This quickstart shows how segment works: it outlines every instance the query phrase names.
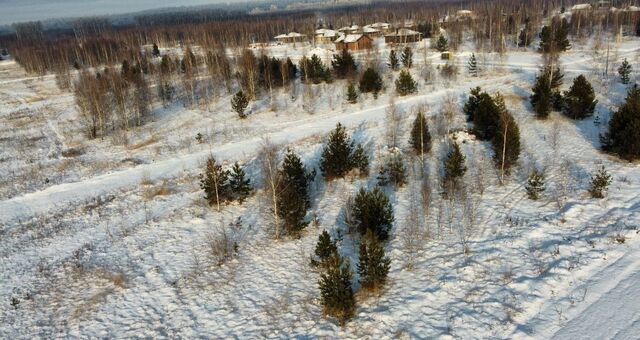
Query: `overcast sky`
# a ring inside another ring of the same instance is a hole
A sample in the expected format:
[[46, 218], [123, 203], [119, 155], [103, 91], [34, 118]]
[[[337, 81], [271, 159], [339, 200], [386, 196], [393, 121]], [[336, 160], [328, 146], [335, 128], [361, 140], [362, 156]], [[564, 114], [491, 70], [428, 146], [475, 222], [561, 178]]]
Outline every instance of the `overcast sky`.
[[76, 17], [127, 13], [144, 10], [167, 7], [194, 6], [221, 3], [245, 2], [238, 0], [128, 0], [0, 0], [0, 25], [9, 24], [19, 22], [57, 18]]

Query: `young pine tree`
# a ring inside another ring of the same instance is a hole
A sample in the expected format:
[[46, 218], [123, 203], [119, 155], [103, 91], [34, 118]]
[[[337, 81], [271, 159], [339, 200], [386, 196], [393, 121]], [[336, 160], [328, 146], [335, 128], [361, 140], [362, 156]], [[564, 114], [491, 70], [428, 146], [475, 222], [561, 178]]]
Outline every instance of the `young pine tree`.
[[468, 122], [473, 122], [474, 118], [474, 113], [476, 112], [482, 98], [481, 95], [482, 91], [480, 87], [471, 88], [469, 97], [463, 108], [463, 112], [466, 114]]
[[327, 231], [323, 229], [323, 232], [319, 236], [318, 241], [316, 245], [315, 252], [315, 258], [311, 262], [312, 266], [316, 266], [320, 265], [323, 266], [333, 257], [338, 255], [338, 251], [336, 243], [331, 237]]
[[436, 47], [437, 51], [442, 52], [444, 52], [448, 50], [448, 40], [443, 36], [445, 35], [440, 35], [436, 43]]
[[604, 150], [618, 155], [622, 158], [629, 161], [640, 159], [640, 89], [635, 84], [628, 92], [625, 102], [613, 115], [609, 122], [609, 129], [601, 138], [602, 145]]
[[553, 38], [552, 29], [548, 26], [543, 26], [539, 35], [540, 38], [539, 49], [540, 52], [547, 53], [551, 52], [554, 43]]
[[562, 52], [567, 51], [571, 47], [570, 43], [568, 39], [569, 29], [569, 24], [565, 17], [557, 25], [554, 32], [554, 44], [558, 51]]
[[230, 189], [233, 194], [235, 199], [242, 203], [246, 200], [246, 199], [251, 193], [252, 189], [249, 178], [247, 178], [244, 170], [237, 161], [233, 166], [229, 178], [229, 185]]
[[527, 197], [532, 200], [538, 200], [541, 196], [541, 195], [545, 190], [545, 180], [544, 173], [536, 169], [534, 169], [530, 174], [525, 185], [525, 189], [527, 193]]
[[363, 289], [373, 291], [377, 291], [385, 284], [390, 267], [390, 259], [385, 254], [384, 244], [371, 232], [369, 231], [361, 241], [359, 248], [359, 258], [358, 267], [359, 281]]
[[305, 217], [310, 204], [309, 199], [309, 184], [313, 179], [315, 173], [311, 173], [307, 172], [300, 158], [294, 152], [289, 149], [286, 154], [282, 164], [281, 175], [281, 187], [278, 197], [279, 214], [283, 222], [283, 227], [287, 235], [297, 237], [305, 226], [306, 227]]
[[358, 230], [362, 235], [366, 235], [367, 231], [371, 231], [377, 238], [384, 241], [388, 239], [390, 230], [394, 219], [393, 214], [393, 209], [388, 199], [379, 187], [375, 187], [372, 191], [368, 191], [363, 188], [360, 189], [354, 200], [353, 214]]
[[618, 72], [620, 76], [621, 82], [623, 84], [629, 84], [630, 80], [630, 76], [632, 71], [632, 68], [630, 64], [627, 60], [626, 57], [618, 69]]
[[354, 104], [357, 103], [358, 95], [355, 87], [353, 83], [349, 83], [347, 90], [347, 100], [350, 104]]
[[356, 72], [357, 68], [355, 60], [351, 54], [345, 48], [338, 54], [333, 55], [333, 59], [331, 63], [335, 74], [337, 78], [342, 79], [353, 76]]
[[573, 80], [574, 81], [569, 91], [565, 92], [564, 97], [564, 102], [563, 113], [567, 116], [573, 119], [583, 119], [592, 115], [595, 109], [597, 102], [593, 88], [586, 78], [582, 74]]
[[472, 77], [477, 77], [478, 75], [477, 60], [474, 53], [472, 53], [472, 55], [469, 60], [468, 62], [468, 66], [467, 66], [469, 73]]
[[401, 56], [402, 63], [405, 68], [411, 68], [413, 64], [413, 53], [410, 47], [406, 46], [404, 49]]
[[396, 91], [398, 95], [403, 96], [411, 94], [417, 92], [417, 83], [413, 79], [410, 74], [407, 70], [402, 70], [400, 73], [398, 78], [395, 82], [396, 87]]
[[443, 181], [446, 187], [451, 188], [456, 186], [459, 180], [463, 177], [467, 170], [465, 163], [466, 157], [462, 153], [458, 144], [454, 142], [445, 160], [444, 165], [444, 176]]
[[528, 26], [526, 27], [520, 31], [519, 36], [518, 43], [518, 47], [527, 47], [530, 45], [531, 41], [531, 33], [529, 28]]
[[349, 137], [344, 126], [338, 123], [335, 130], [330, 133], [329, 139], [322, 152], [320, 163], [320, 168], [324, 177], [329, 180], [342, 177], [352, 169], [352, 165], [351, 157], [354, 150], [354, 143]]
[[158, 45], [155, 42], [153, 45], [152, 51], [152, 55], [155, 57], [159, 57], [161, 53], [160, 52]]
[[360, 92], [365, 93], [373, 93], [376, 99], [378, 94], [382, 89], [382, 80], [379, 74], [372, 68], [367, 68], [363, 74], [360, 80], [359, 85]]
[[554, 69], [548, 66], [543, 68], [537, 76], [536, 81], [532, 89], [533, 93], [530, 97], [531, 104], [534, 108], [536, 115], [539, 119], [546, 119], [554, 106], [557, 107], [561, 105], [561, 96], [559, 93], [559, 88], [562, 84], [563, 75], [558, 68]]
[[418, 155], [423, 159], [425, 154], [430, 152], [431, 146], [431, 138], [428, 127], [427, 120], [422, 111], [419, 111], [416, 116], [415, 120], [414, 120], [410, 138], [410, 144], [414, 151]]
[[405, 165], [401, 156], [397, 154], [395, 154], [388, 159], [386, 163], [381, 168], [377, 177], [379, 187], [380, 186], [386, 186], [390, 184], [397, 188], [404, 186], [407, 178]]
[[592, 198], [604, 198], [604, 192], [611, 183], [612, 179], [603, 165], [591, 178], [591, 186], [589, 192]]
[[223, 170], [221, 165], [217, 164], [215, 158], [211, 156], [207, 160], [204, 174], [201, 175], [201, 188], [205, 193], [205, 199], [208, 201], [209, 205], [217, 204], [217, 209], [219, 212], [221, 204], [225, 202], [230, 196], [230, 192], [228, 182], [229, 173], [227, 170]]
[[369, 160], [365, 152], [364, 148], [361, 144], [357, 144], [351, 156], [351, 169], [357, 169], [361, 177], [368, 175], [369, 169]]
[[391, 70], [395, 71], [399, 69], [399, 61], [395, 50], [391, 50], [389, 56], [388, 66], [389, 66]]
[[240, 90], [232, 97], [231, 104], [231, 105], [234, 111], [237, 112], [240, 118], [246, 118], [245, 109], [247, 108], [249, 100], [242, 90]]
[[518, 126], [510, 112], [506, 108], [503, 97], [498, 93], [496, 95], [494, 100], [496, 104], [499, 120], [498, 128], [492, 139], [492, 146], [494, 153], [494, 161], [501, 170], [501, 175], [504, 179], [504, 175], [509, 173], [510, 168], [515, 165], [519, 157], [520, 151], [520, 138]]
[[356, 302], [352, 287], [352, 274], [349, 263], [339, 255], [334, 255], [326, 263], [326, 267], [319, 280], [319, 286], [324, 314], [336, 318], [341, 325], [345, 325], [348, 320], [352, 318], [355, 312]]

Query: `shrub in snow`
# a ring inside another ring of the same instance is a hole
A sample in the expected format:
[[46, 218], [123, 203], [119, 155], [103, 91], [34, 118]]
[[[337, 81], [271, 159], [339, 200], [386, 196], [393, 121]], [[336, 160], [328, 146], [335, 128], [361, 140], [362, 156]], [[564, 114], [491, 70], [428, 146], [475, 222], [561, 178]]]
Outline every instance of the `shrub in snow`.
[[359, 254], [357, 267], [359, 276], [359, 281], [363, 289], [377, 291], [386, 281], [390, 266], [390, 259], [385, 254], [384, 244], [370, 231], [362, 238], [359, 248]]
[[595, 109], [597, 102], [594, 91], [591, 85], [583, 75], [581, 75], [575, 78], [570, 90], [565, 92], [564, 97], [563, 113], [573, 119], [582, 119], [592, 115]]
[[545, 180], [544, 173], [536, 169], [534, 169], [530, 174], [525, 185], [525, 189], [527, 193], [527, 197], [532, 200], [538, 200], [541, 196], [541, 195], [545, 190]]
[[382, 80], [379, 74], [372, 68], [367, 68], [363, 74], [360, 80], [359, 85], [360, 92], [365, 93], [373, 93], [376, 99], [378, 94], [382, 89]]
[[384, 240], [388, 239], [390, 230], [393, 222], [393, 210], [391, 204], [380, 188], [376, 187], [371, 192], [361, 188], [354, 200], [353, 211], [354, 219], [359, 232], [363, 235], [370, 231], [377, 236], [380, 240]]
[[430, 152], [431, 146], [431, 137], [428, 126], [426, 118], [422, 111], [419, 111], [417, 114], [412, 127], [410, 139], [410, 144], [415, 152], [422, 157], [425, 154]]
[[402, 63], [405, 68], [411, 68], [413, 64], [413, 53], [410, 47], [408, 46], [406, 47], [405, 47], [402, 53], [401, 58]]
[[623, 84], [629, 84], [632, 68], [626, 58], [625, 58], [622, 63], [618, 69], [618, 72], [620, 76], [621, 82]]
[[604, 192], [611, 183], [612, 179], [603, 165], [591, 178], [591, 185], [589, 191], [592, 198], [604, 198]]
[[640, 158], [640, 88], [635, 86], [629, 90], [624, 104], [614, 113], [609, 122], [609, 131], [600, 137], [604, 150], [618, 155], [622, 158], [626, 160], [632, 161]]
[[355, 146], [355, 142], [349, 138], [344, 127], [339, 122], [335, 130], [329, 135], [329, 139], [322, 152], [320, 163], [320, 168], [324, 176], [327, 180], [342, 177], [353, 169], [358, 169], [361, 174], [366, 174], [368, 167], [368, 160], [361, 145]]
[[390, 184], [397, 188], [405, 185], [407, 180], [406, 169], [402, 158], [400, 154], [395, 154], [388, 158], [387, 162], [381, 167], [379, 173], [377, 177], [378, 185], [382, 186], [386, 186]]
[[326, 230], [323, 230], [318, 239], [315, 250], [315, 258], [311, 260], [312, 266], [325, 265], [329, 259], [333, 257], [338, 255], [338, 251], [337, 246], [335, 240], [332, 240], [329, 234]]
[[402, 70], [399, 75], [398, 79], [395, 81], [396, 91], [398, 95], [403, 96], [417, 92], [417, 84], [411, 76], [407, 70]]
[[352, 104], [358, 103], [357, 102], [358, 95], [354, 85], [352, 84], [354, 83], [349, 83], [347, 90], [347, 101]]
[[240, 118], [244, 118], [246, 117], [245, 112], [244, 112], [248, 105], [249, 100], [242, 90], [240, 90], [232, 97], [231, 101], [231, 105], [234, 111], [237, 112]]
[[291, 236], [298, 236], [301, 230], [306, 227], [305, 216], [310, 204], [309, 199], [309, 184], [315, 176], [315, 172], [307, 172], [300, 158], [289, 149], [283, 161], [280, 178], [281, 178], [281, 187], [279, 191], [278, 199], [279, 213], [283, 223], [283, 227], [286, 233]]
[[325, 315], [337, 318], [341, 325], [345, 325], [348, 320], [352, 318], [355, 312], [356, 304], [355, 297], [352, 288], [352, 273], [348, 261], [337, 255], [333, 255], [326, 263], [325, 271], [320, 275], [319, 286], [321, 297], [321, 301]]

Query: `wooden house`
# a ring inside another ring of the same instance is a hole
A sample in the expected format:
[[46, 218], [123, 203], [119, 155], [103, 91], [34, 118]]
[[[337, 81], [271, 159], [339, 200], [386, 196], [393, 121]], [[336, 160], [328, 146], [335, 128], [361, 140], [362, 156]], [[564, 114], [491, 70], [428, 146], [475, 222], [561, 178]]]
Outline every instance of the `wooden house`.
[[335, 40], [336, 50], [341, 50], [345, 49], [347, 50], [354, 51], [368, 49], [372, 48], [372, 38], [366, 35], [362, 34], [349, 34], [341, 37]]
[[392, 33], [385, 35], [385, 43], [392, 44], [412, 43], [421, 41], [422, 37], [422, 33], [412, 30], [405, 28], [401, 28]]

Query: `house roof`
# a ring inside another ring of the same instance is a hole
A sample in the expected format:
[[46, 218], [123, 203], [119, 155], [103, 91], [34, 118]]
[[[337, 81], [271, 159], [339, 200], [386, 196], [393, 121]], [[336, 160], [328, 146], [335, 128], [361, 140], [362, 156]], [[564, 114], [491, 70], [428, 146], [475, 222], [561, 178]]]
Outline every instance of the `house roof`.
[[354, 25], [342, 27], [343, 28], [338, 29], [338, 31], [354, 31], [360, 29], [360, 26], [354, 24]]
[[349, 35], [344, 35], [335, 40], [336, 43], [340, 42], [347, 43], [351, 43], [359, 41], [361, 38], [366, 37], [365, 35], [361, 34], [347, 34]]
[[385, 35], [387, 36], [406, 36], [421, 35], [421, 33], [410, 29], [404, 28], [400, 28], [402, 29], [398, 29], [396, 32]]
[[366, 27], [366, 25], [363, 29], [363, 32], [366, 33], [376, 33], [380, 32], [379, 30], [371, 27]]
[[330, 37], [334, 37], [341, 34], [340, 32], [334, 30], [328, 29], [319, 29], [315, 31], [316, 36]]
[[576, 4], [570, 9], [575, 10], [585, 10], [590, 9], [592, 8], [591, 4]]
[[306, 35], [295, 32], [291, 32], [286, 34], [281, 34], [275, 37], [277, 39], [291, 38], [302, 37]]
[[369, 28], [378, 29], [386, 29], [390, 27], [390, 24], [388, 23], [381, 22], [378, 22], [364, 26], [365, 29]]

